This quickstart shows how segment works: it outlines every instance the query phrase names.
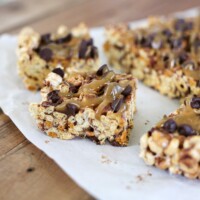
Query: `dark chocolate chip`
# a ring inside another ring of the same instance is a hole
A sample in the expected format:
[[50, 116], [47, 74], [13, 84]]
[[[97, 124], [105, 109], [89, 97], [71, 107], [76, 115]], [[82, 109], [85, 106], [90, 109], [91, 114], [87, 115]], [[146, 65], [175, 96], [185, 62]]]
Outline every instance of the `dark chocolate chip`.
[[177, 124], [176, 123], [173, 119], [170, 119], [166, 121], [163, 126], [164, 130], [168, 131], [170, 133], [174, 133], [175, 132], [177, 128]]
[[125, 97], [131, 94], [132, 90], [132, 87], [129, 85], [127, 86], [126, 87], [122, 92], [121, 94], [125, 96]]
[[82, 41], [79, 48], [79, 58], [81, 59], [85, 58], [85, 56], [87, 49], [87, 41], [86, 40], [82, 40]]
[[120, 99], [116, 99], [112, 102], [111, 107], [114, 113], [118, 112], [120, 108], [124, 101], [124, 99], [122, 98], [118, 98]]
[[87, 46], [92, 46], [93, 44], [93, 39], [91, 37], [88, 41], [87, 39]]
[[154, 34], [150, 34], [150, 35], [145, 36], [147, 37], [142, 37], [140, 41], [141, 46], [146, 47], [151, 47], [151, 45], [155, 35]]
[[50, 61], [53, 55], [53, 54], [52, 50], [48, 48], [43, 48], [45, 49], [41, 49], [39, 52], [40, 57], [46, 61], [48, 61], [46, 62]]
[[55, 90], [51, 91], [49, 94], [48, 92], [47, 98], [48, 102], [49, 102], [53, 105], [57, 105], [61, 103], [62, 101], [62, 100], [59, 95], [59, 90]]
[[170, 30], [168, 29], [164, 29], [162, 32], [162, 34], [166, 36], [168, 38], [172, 36], [172, 34]]
[[98, 69], [96, 73], [98, 76], [102, 76], [108, 69], [107, 65], [105, 64], [103, 65]]
[[175, 21], [174, 28], [177, 30], [183, 30], [185, 26], [185, 22], [186, 23], [184, 19], [178, 19]]
[[179, 63], [182, 64], [188, 59], [188, 54], [185, 52], [181, 52], [178, 57], [179, 59]]
[[57, 39], [55, 42], [58, 44], [66, 43], [71, 41], [72, 37], [73, 37], [71, 33], [69, 33], [69, 34], [62, 38]]
[[179, 133], [182, 135], [186, 136], [195, 135], [195, 132], [191, 126], [184, 124], [182, 125], [180, 125], [178, 129]]
[[163, 61], [165, 61], [165, 62], [169, 60], [169, 56], [168, 55], [164, 55], [163, 57]]
[[51, 72], [53, 72], [59, 75], [63, 78], [64, 76], [64, 71], [60, 68], [56, 68]]
[[50, 33], [45, 34], [41, 35], [41, 43], [43, 44], [47, 44], [51, 42], [51, 40], [50, 35], [51, 37]]
[[76, 105], [72, 104], [70, 104], [70, 103], [66, 105], [65, 113], [68, 117], [73, 116], [74, 116], [78, 113], [79, 109]]
[[96, 47], [93, 46], [91, 47], [90, 58], [94, 58], [93, 59], [97, 57], [98, 53], [98, 51]]
[[191, 30], [193, 27], [193, 22], [187, 22], [183, 19], [180, 19], [176, 20], [176, 21], [174, 25], [175, 29], [178, 31], [184, 31]]
[[171, 40], [171, 47], [174, 49], [180, 48], [182, 44], [182, 39], [180, 38], [176, 38], [178, 39]]
[[192, 108], [196, 109], [200, 109], [200, 97], [193, 97], [190, 104]]
[[77, 93], [79, 89], [80, 88], [71, 84], [69, 90], [71, 91], [69, 92], [76, 93]]

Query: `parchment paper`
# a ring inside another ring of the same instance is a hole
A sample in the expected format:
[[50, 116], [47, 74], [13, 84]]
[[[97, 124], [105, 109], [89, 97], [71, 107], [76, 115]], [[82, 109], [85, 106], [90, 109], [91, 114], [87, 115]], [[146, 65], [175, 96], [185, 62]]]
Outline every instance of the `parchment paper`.
[[[194, 199], [196, 200], [200, 198], [200, 194], [199, 181], [189, 180], [180, 176], [169, 175], [169, 173], [155, 168], [146, 166], [143, 161], [139, 157], [139, 140], [140, 136], [151, 128], [163, 115], [171, 112], [179, 106], [179, 102], [168, 98], [149, 88], [138, 82], [137, 99], [137, 113], [135, 116], [135, 127], [132, 131], [130, 145], [122, 148], [118, 147], [113, 147], [107, 144], [102, 146], [97, 145], [88, 140], [80, 139], [75, 139], [66, 141], [50, 138], [37, 129], [35, 122], [31, 117], [28, 111], [28, 104], [31, 102], [40, 102], [40, 97], [39, 93], [33, 93], [26, 90], [17, 74], [16, 65], [16, 56], [15, 52], [17, 41], [15, 36], [5, 35], [0, 36], [0, 105], [4, 112], [8, 115], [23, 134], [30, 141], [36, 146], [43, 151], [51, 158], [78, 184], [93, 196], [99, 199], [114, 199], [155, 200], [159, 199], [166, 200], [173, 199], [190, 200]], [[93, 36], [96, 44], [100, 49], [102, 63], [107, 63], [103, 55], [101, 46], [104, 39], [103, 34], [103, 28], [98, 28], [90, 30]], [[194, 9], [183, 13], [179, 13], [179, 15], [188, 16], [195, 15], [197, 11]], [[141, 21], [132, 23], [132, 27], [145, 25], [146, 20], [139, 20]]]

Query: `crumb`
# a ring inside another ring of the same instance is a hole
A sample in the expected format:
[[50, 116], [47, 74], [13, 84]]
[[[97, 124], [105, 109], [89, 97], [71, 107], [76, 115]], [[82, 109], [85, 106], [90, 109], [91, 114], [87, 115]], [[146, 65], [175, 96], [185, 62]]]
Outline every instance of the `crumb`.
[[136, 178], [137, 182], [142, 182], [144, 180], [142, 176], [141, 175], [137, 175]]
[[25, 101], [26, 102], [22, 102], [22, 105], [29, 105], [29, 102]]
[[45, 140], [45, 142], [47, 145], [50, 141], [49, 140]]
[[148, 171], [147, 170], [147, 175], [150, 176], [152, 176], [152, 173]]
[[148, 178], [146, 177], [151, 177], [152, 175], [153, 174], [149, 171], [148, 170], [145, 174], [137, 175], [136, 178], [136, 182], [139, 182], [146, 181], [144, 180]]
[[26, 171], [28, 172], [26, 173], [30, 173], [36, 170], [35, 169], [34, 167], [33, 167], [29, 167]]
[[131, 188], [128, 184], [126, 187], [127, 190], [130, 190]]
[[146, 120], [145, 125], [146, 125], [151, 121], [148, 120]]
[[101, 158], [101, 163], [111, 164], [109, 163], [113, 162], [108, 158], [106, 156], [102, 155]]

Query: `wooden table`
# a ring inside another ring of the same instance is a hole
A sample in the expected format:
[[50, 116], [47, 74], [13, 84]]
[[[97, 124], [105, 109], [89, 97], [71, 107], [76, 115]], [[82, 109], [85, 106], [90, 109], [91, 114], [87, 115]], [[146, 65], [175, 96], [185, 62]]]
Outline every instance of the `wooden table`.
[[[180, 1], [170, 0], [165, 1], [159, 0], [101, 0], [97, 1], [93, 0], [32, 0], [17, 0], [0, 6], [0, 33], [6, 32], [15, 34], [24, 26], [31, 26], [41, 32], [47, 32], [55, 30], [58, 25], [65, 24], [71, 27], [82, 21], [87, 23], [90, 26], [103, 26], [111, 23], [126, 22], [146, 17], [152, 15], [166, 14], [196, 6], [199, 6], [199, 0], [178, 0]], [[93, 197], [83, 190], [50, 159], [27, 140], [8, 117], [0, 110], [0, 199], [18, 199], [22, 200], [29, 199], [40, 199], [44, 200], [63, 199], [93, 199]]]

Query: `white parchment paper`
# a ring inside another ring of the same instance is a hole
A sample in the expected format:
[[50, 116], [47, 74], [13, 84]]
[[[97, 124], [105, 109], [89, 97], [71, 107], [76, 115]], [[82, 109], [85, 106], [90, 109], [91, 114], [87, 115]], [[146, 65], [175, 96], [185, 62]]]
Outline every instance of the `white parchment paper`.
[[[132, 131], [130, 145], [127, 147], [115, 147], [108, 145], [99, 146], [87, 140], [79, 139], [75, 139], [68, 141], [64, 141], [50, 138], [38, 130], [34, 121], [31, 117], [28, 111], [28, 104], [31, 102], [40, 102], [40, 97], [39, 93], [33, 93], [26, 90], [17, 74], [16, 65], [16, 58], [15, 51], [17, 43], [16, 37], [8, 35], [4, 35], [0, 37], [0, 106], [3, 110], [12, 120], [28, 140], [44, 152], [50, 157], [75, 181], [83, 188], [96, 198], [101, 199], [110, 199], [159, 200], [179, 199], [184, 200], [200, 199], [200, 194], [199, 181], [189, 180], [180, 176], [169, 175], [168, 172], [162, 171], [153, 167], [147, 167], [139, 157], [139, 140], [140, 136], [151, 128], [164, 114], [169, 113], [178, 107], [179, 101], [172, 100], [145, 86], [138, 82], [137, 99], [137, 108], [138, 112], [135, 116], [135, 127]], [[91, 33], [94, 38], [96, 44], [100, 49], [102, 63], [107, 63], [102, 53], [103, 32], [103, 28], [91, 29]], [[193, 15], [197, 12], [194, 9], [178, 15]], [[143, 20], [138, 22], [132, 23], [132, 27], [147, 23]]]

